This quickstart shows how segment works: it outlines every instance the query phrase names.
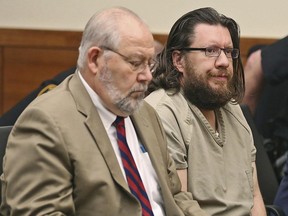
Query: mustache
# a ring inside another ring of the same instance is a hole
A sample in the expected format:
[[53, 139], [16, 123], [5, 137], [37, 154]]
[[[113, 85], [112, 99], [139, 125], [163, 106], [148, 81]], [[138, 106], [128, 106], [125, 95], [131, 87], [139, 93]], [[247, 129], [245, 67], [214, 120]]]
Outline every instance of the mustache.
[[130, 94], [134, 92], [146, 92], [148, 88], [148, 85], [144, 84], [139, 84], [141, 85], [136, 86], [130, 90], [129, 94]]
[[209, 74], [209, 76], [214, 77], [220, 77], [218, 76], [222, 77], [226, 77], [230, 78], [232, 77], [232, 73], [227, 70], [221, 70], [214, 72], [211, 71]]

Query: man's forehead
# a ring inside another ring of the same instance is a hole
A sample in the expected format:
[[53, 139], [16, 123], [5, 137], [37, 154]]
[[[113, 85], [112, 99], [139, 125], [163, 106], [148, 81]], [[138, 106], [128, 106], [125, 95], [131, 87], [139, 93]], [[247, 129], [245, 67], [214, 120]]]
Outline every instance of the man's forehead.
[[232, 43], [231, 36], [229, 31], [228, 28], [225, 27], [219, 24], [220, 25], [201, 24], [199, 24], [195, 26], [194, 33], [192, 40], [193, 43], [204, 42], [219, 42]]

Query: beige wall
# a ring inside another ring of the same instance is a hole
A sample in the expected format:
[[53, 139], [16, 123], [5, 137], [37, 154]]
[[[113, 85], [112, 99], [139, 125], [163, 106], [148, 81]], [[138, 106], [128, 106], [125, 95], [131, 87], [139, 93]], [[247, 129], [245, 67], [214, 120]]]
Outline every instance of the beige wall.
[[288, 0], [282, 0], [273, 1], [267, 0], [174, 0], [144, 0], [142, 1], [136, 0], [45, 0], [0, 0], [0, 28], [16, 28], [58, 30], [78, 30], [82, 31], [87, 21], [94, 12], [101, 9], [112, 6], [124, 6], [134, 11], [147, 21], [153, 33], [168, 33], [171, 26], [180, 16], [189, 11], [199, 7], [212, 6], [220, 12], [235, 19], [241, 27], [241, 35], [248, 37], [282, 38], [288, 33], [288, 24], [287, 26], [288, 15], [287, 11], [288, 5]]

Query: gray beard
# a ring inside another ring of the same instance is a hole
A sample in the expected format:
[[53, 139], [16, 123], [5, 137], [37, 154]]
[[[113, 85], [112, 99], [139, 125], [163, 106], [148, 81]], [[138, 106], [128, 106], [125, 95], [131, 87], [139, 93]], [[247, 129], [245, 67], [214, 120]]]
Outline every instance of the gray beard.
[[[114, 85], [112, 76], [111, 71], [107, 69], [109, 68], [104, 68], [100, 73], [100, 80], [105, 88], [114, 105], [122, 112], [128, 115], [132, 114], [133, 113], [138, 110], [143, 104], [143, 100], [145, 96], [143, 92], [143, 95], [138, 97], [139, 98], [132, 98], [131, 95], [136, 89], [136, 88], [130, 90], [130, 92], [126, 95], [122, 94], [120, 90]], [[143, 84], [143, 86], [139, 86], [138, 88], [147, 90], [147, 86]]]

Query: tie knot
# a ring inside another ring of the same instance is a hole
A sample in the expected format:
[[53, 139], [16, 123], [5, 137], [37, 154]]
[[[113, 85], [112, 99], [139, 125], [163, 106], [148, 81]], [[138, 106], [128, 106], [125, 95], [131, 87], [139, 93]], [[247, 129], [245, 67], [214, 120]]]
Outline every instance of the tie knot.
[[117, 117], [113, 124], [115, 124], [113, 125], [117, 127], [118, 126], [123, 126], [124, 124], [124, 117], [118, 116]]

